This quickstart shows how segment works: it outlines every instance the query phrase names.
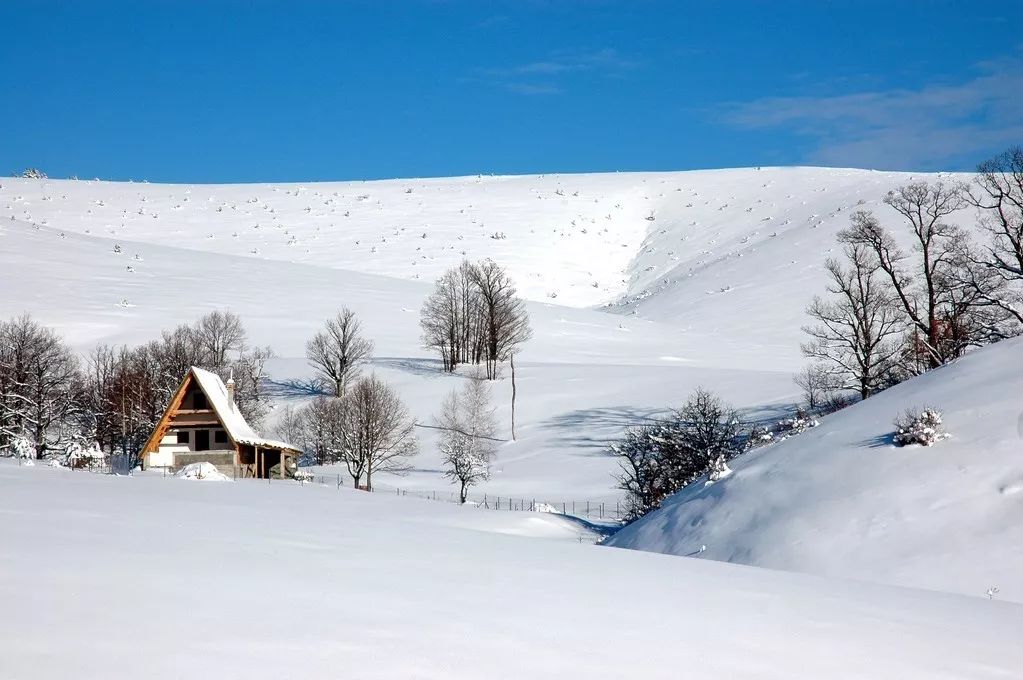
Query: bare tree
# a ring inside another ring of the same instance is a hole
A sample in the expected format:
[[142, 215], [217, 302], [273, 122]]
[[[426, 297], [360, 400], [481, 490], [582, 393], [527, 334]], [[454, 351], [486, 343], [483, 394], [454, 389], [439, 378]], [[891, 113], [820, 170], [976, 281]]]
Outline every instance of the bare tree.
[[[347, 443], [347, 437], [342, 400], [336, 397], [319, 396], [305, 405], [295, 416], [294, 422], [289, 423], [289, 427], [293, 425], [299, 427], [298, 437], [304, 445], [304, 449], [318, 465], [342, 462]], [[291, 431], [290, 436], [294, 437], [295, 433]]]
[[831, 280], [828, 289], [832, 299], [815, 298], [806, 312], [818, 323], [802, 328], [811, 340], [800, 347], [804, 355], [820, 363], [820, 367], [826, 369], [831, 382], [841, 389], [854, 389], [864, 399], [891, 383], [891, 374], [901, 349], [897, 339], [904, 331], [902, 316], [896, 307], [895, 293], [865, 245], [855, 244], [844, 248], [846, 265], [833, 258], [826, 261], [825, 268]]
[[474, 282], [477, 266], [464, 259], [460, 265], [447, 271], [437, 280], [434, 290], [423, 304], [420, 323], [423, 330], [423, 345], [439, 352], [446, 371], [454, 371], [460, 363], [480, 363], [483, 355], [482, 303]]
[[990, 236], [987, 245], [967, 259], [975, 265], [967, 282], [978, 297], [978, 302], [999, 309], [1010, 323], [1005, 335], [1018, 333], [1023, 325], [1023, 147], [1016, 146], [980, 164], [974, 186], [968, 195], [969, 202], [981, 211], [980, 227]]
[[306, 345], [306, 355], [309, 362], [322, 379], [329, 384], [335, 396], [344, 396], [347, 384], [359, 374], [363, 365], [372, 357], [373, 343], [362, 336], [362, 326], [354, 312], [347, 308], [342, 308], [335, 317], [327, 320], [323, 329], [314, 336]]
[[823, 406], [829, 395], [835, 388], [835, 382], [831, 375], [831, 369], [826, 365], [818, 360], [804, 367], [791, 380], [796, 383], [803, 392], [803, 401], [808, 411], [815, 411]]
[[[306, 454], [310, 453], [309, 439], [307, 437], [305, 410], [292, 404], [286, 404], [281, 410], [273, 429], [274, 435], [280, 440], [298, 447]], [[316, 460], [316, 464], [322, 464], [322, 460]]]
[[482, 310], [485, 345], [485, 363], [487, 377], [494, 380], [497, 376], [498, 363], [504, 360], [522, 343], [533, 335], [523, 301], [518, 296], [513, 282], [504, 270], [490, 259], [481, 262], [472, 272], [473, 281], [479, 293], [482, 304]]
[[903, 309], [910, 331], [907, 368], [915, 373], [919, 370], [916, 364], [922, 363], [924, 368], [933, 368], [959, 356], [977, 340], [970, 335], [972, 304], [954, 272], [965, 235], [959, 228], [944, 221], [946, 217], [966, 206], [962, 184], [946, 185], [939, 182], [908, 184], [888, 193], [884, 202], [906, 219], [913, 234], [915, 257], [903, 252], [890, 234], [870, 212], [860, 211], [853, 214], [850, 227], [839, 233], [839, 240], [845, 244], [868, 247], [880, 269], [889, 280], [898, 303]]
[[357, 486], [364, 471], [367, 490], [372, 490], [372, 478], [375, 473], [384, 472], [396, 474], [405, 474], [412, 468], [408, 460], [418, 452], [418, 444], [414, 432], [415, 424], [406, 407], [393, 389], [373, 375], [358, 380], [342, 400], [342, 407], [346, 437], [342, 459], [347, 464]]
[[469, 378], [462, 391], [452, 391], [444, 401], [440, 415], [437, 419], [437, 426], [442, 429], [440, 448], [445, 464], [445, 476], [459, 484], [459, 497], [461, 503], [465, 504], [469, 488], [489, 478], [491, 461], [496, 451], [496, 434], [497, 426], [490, 388], [483, 376], [478, 374]]
[[518, 296], [513, 282], [504, 270], [492, 260], [485, 260], [475, 264], [463, 261], [459, 267], [449, 270], [438, 279], [434, 290], [424, 303], [420, 321], [424, 346], [440, 352], [445, 371], [454, 371], [460, 363], [485, 364], [487, 379], [497, 378], [499, 362], [509, 358], [519, 345], [529, 339], [532, 334], [524, 304]]
[[229, 353], [234, 352], [240, 353], [245, 349], [246, 333], [240, 317], [236, 314], [228, 310], [216, 310], [205, 315], [199, 319], [194, 328], [194, 337], [202, 351], [204, 356], [202, 364], [214, 367], [226, 366], [229, 362]]
[[225, 380], [232, 376], [236, 382], [235, 401], [243, 417], [254, 427], [260, 427], [270, 409], [270, 401], [262, 388], [267, 378], [266, 363], [276, 357], [270, 345], [243, 350], [235, 361], [226, 366], [213, 369]]

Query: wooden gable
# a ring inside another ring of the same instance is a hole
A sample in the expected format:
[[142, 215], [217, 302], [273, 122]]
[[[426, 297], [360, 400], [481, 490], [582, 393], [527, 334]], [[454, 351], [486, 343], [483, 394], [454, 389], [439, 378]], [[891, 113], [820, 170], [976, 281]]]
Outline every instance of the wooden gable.
[[[157, 452], [164, 437], [172, 426], [197, 427], [219, 426], [227, 435], [231, 448], [237, 450], [237, 445], [228, 429], [224, 425], [221, 417], [213, 407], [213, 400], [211, 395], [206, 394], [200, 381], [195, 378], [193, 369], [189, 369], [142, 450], [142, 455]], [[205, 408], [193, 408], [198, 404], [188, 398], [197, 393], [203, 395], [206, 402]]]

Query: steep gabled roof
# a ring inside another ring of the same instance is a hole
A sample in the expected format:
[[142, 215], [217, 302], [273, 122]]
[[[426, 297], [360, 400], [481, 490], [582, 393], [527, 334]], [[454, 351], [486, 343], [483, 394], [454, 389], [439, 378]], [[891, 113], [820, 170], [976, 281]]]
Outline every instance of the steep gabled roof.
[[279, 441], [261, 437], [254, 431], [244, 418], [236, 405], [231, 403], [225, 384], [217, 374], [197, 367], [191, 367], [190, 372], [207, 398], [210, 404], [231, 440], [237, 443], [263, 447], [293, 450], [298, 450], [295, 446]]
[[183, 378], [160, 420], [143, 449], [144, 454], [155, 450], [168, 427], [171, 413], [179, 408], [190, 381], [194, 381], [205, 395], [210, 406], [232, 442], [238, 444], [294, 451], [300, 451], [297, 447], [287, 443], [259, 436], [246, 421], [236, 406], [231, 403], [226, 386], [216, 373], [192, 366]]

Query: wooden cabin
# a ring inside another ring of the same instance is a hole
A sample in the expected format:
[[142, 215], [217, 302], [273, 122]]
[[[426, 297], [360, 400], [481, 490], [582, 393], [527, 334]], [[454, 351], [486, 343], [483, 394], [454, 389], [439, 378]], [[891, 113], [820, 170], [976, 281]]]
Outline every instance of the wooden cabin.
[[225, 384], [217, 374], [192, 366], [184, 377], [142, 451], [143, 468], [160, 467], [177, 470], [191, 463], [209, 462], [225, 474], [240, 478], [267, 478], [274, 466], [280, 464], [279, 473], [283, 479], [287, 469], [295, 469], [300, 451], [290, 444], [261, 437], [249, 426], [235, 404], [233, 378]]

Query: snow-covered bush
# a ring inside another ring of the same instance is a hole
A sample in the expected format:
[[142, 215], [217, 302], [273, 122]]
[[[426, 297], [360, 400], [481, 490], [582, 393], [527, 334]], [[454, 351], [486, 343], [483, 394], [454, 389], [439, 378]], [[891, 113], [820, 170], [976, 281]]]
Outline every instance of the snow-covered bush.
[[941, 439], [951, 436], [943, 431], [940, 411], [933, 408], [926, 408], [919, 412], [911, 408], [895, 420], [895, 429], [894, 441], [897, 446], [903, 446], [917, 444], [924, 446], [929, 446]]
[[27, 437], [21, 436], [15, 436], [10, 443], [10, 449], [15, 459], [23, 459], [30, 460], [35, 458], [36, 454], [36, 450], [34, 445]]
[[745, 451], [750, 434], [742, 423], [739, 413], [712, 394], [702, 389], [697, 389], [682, 407], [672, 411], [669, 417], [649, 424], [628, 429], [619, 441], [609, 444], [610, 453], [617, 458], [620, 467], [619, 488], [626, 493], [627, 518], [635, 519], [658, 507], [664, 499], [705, 475], [713, 475], [713, 481], [728, 475], [726, 461]]
[[102, 465], [105, 456], [96, 443], [85, 445], [76, 441], [72, 441], [65, 448], [64, 464], [68, 467], [76, 469], [91, 468]]
[[731, 469], [729, 468], [723, 455], [718, 455], [711, 463], [708, 478], [710, 483], [718, 481], [731, 474]]
[[776, 432], [781, 435], [786, 436], [798, 434], [819, 425], [819, 421], [815, 418], [811, 417], [806, 411], [799, 410], [794, 417], [784, 419], [778, 422]]

